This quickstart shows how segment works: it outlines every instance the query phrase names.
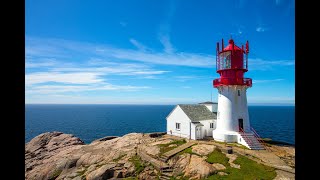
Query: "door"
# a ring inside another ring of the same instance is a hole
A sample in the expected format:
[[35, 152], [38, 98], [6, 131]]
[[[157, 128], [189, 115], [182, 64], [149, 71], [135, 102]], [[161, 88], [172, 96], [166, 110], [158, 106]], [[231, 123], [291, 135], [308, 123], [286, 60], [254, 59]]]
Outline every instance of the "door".
[[196, 127], [196, 139], [201, 139], [201, 127]]
[[239, 130], [240, 132], [243, 131], [243, 119], [238, 119], [239, 125]]

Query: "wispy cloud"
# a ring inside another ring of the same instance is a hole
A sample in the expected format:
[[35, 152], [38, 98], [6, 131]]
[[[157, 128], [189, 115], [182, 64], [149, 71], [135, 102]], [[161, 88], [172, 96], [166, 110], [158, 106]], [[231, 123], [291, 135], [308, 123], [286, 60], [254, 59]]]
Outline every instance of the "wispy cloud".
[[159, 35], [159, 39], [161, 43], [164, 47], [164, 49], [165, 53], [170, 54], [172, 54], [175, 50], [175, 49], [172, 44], [171, 44], [169, 35], [165, 34], [167, 35]]
[[255, 59], [249, 59], [248, 62], [248, 68], [251, 70], [263, 70], [261, 71], [267, 70], [271, 70], [275, 68], [276, 67], [283, 66], [287, 66], [291, 67], [295, 65], [295, 61], [293, 60], [270, 60], [266, 59], [264, 60], [257, 58], [253, 58]]
[[256, 29], [257, 32], [264, 32], [268, 30], [268, 28], [260, 26], [259, 25]]
[[[37, 39], [33, 46], [29, 45], [26, 49], [26, 55], [29, 56], [40, 56], [40, 57], [60, 55], [69, 53], [69, 56], [63, 58], [72, 58], [73, 55], [83, 55], [91, 57], [98, 57], [99, 60], [92, 60], [91, 63], [101, 64], [105, 63], [109, 63], [119, 62], [116, 64], [122, 63], [125, 61], [138, 62], [156, 64], [168, 65], [181, 66], [200, 67], [205, 68], [212, 68], [215, 64], [215, 56], [213, 55], [185, 52], [175, 52], [170, 54], [165, 52], [147, 51], [149, 52], [138, 50], [118, 48], [108, 45], [94, 44], [79, 42], [58, 39], [45, 39], [44, 38], [42, 42], [41, 39]], [[260, 65], [276, 65], [289, 66], [294, 65], [294, 60], [273, 60], [253, 59], [249, 59], [249, 64], [251, 68], [257, 65], [260, 69]], [[37, 49], [42, 44], [46, 44], [47, 49]], [[37, 50], [35, 55], [33, 50], [34, 46], [35, 46]], [[49, 51], [53, 49], [55, 50], [55, 52]], [[34, 41], [31, 38], [30, 41]]]
[[137, 47], [139, 50], [144, 51], [149, 50], [149, 48], [148, 48], [144, 45], [136, 40], [132, 38], [129, 40], [135, 47]]
[[[83, 42], [70, 41], [61, 39], [51, 39], [27, 38], [26, 55], [26, 69], [28, 70], [25, 76], [26, 84], [26, 97], [29, 98], [39, 94], [46, 96], [50, 94], [60, 95], [64, 95], [65, 93], [95, 91], [144, 91], [153, 87], [143, 84], [138, 86], [128, 83], [123, 85], [112, 83], [107, 79], [111, 76], [130, 76], [127, 78], [146, 79], [159, 79], [159, 75], [168, 74], [172, 71], [154, 66], [156, 65], [197, 67], [200, 68], [212, 68], [215, 64], [215, 56], [211, 55], [185, 52], [158, 52], [153, 50], [143, 51], [149, 48], [137, 43], [139, 41], [132, 41], [137, 47], [141, 46], [137, 50], [115, 47], [108, 45], [95, 44]], [[294, 66], [294, 60], [266, 60], [258, 59], [249, 59], [249, 68], [252, 70], [266, 70], [274, 68], [276, 66]], [[169, 79], [182, 82], [199, 79], [206, 79], [209, 77], [191, 76], [193, 75], [178, 76], [174, 75]], [[77, 60], [78, 56], [83, 60]], [[183, 86], [183, 88], [188, 88], [188, 86]], [[259, 83], [259, 80], [254, 82]], [[87, 57], [87, 59], [82, 58]]]
[[169, 4], [168, 9], [167, 9], [163, 23], [161, 24], [160, 25], [158, 36], [159, 41], [160, 41], [164, 48], [164, 52], [168, 54], [171, 54], [175, 52], [176, 50], [173, 46], [170, 40], [170, 35], [171, 27], [170, 22], [175, 13], [176, 7], [175, 1], [170, 1]]
[[177, 81], [183, 82], [187, 81], [202, 78], [198, 76], [175, 76], [173, 79]]
[[39, 62], [36, 62], [28, 60], [26, 60], [25, 65], [26, 68], [32, 68], [47, 67], [53, 66], [57, 64], [57, 61], [53, 59], [43, 59]]
[[253, 80], [253, 83], [264, 83], [275, 82], [282, 81], [285, 79], [269, 79], [267, 80]]
[[25, 81], [26, 85], [32, 85], [41, 83], [52, 82], [60, 83], [79, 84], [89, 84], [102, 82], [104, 81], [103, 79], [99, 77], [100, 73], [88, 73], [84, 72], [78, 73], [80, 72], [72, 73], [66, 73], [48, 72], [39, 72], [37, 73], [26, 74], [25, 77]]
[[294, 97], [284, 97], [268, 96], [248, 96], [248, 101], [249, 105], [251, 103], [280, 103], [295, 104], [295, 100]]
[[108, 83], [99, 83], [101, 84], [83, 85], [76, 86], [74, 85], [50, 85], [36, 86], [28, 88], [26, 92], [28, 94], [56, 94], [70, 92], [74, 92], [93, 91], [106, 90], [110, 91], [114, 90], [129, 91], [135, 91], [143, 89], [147, 89], [151, 88], [147, 86], [143, 86], [119, 85], [115, 85]]

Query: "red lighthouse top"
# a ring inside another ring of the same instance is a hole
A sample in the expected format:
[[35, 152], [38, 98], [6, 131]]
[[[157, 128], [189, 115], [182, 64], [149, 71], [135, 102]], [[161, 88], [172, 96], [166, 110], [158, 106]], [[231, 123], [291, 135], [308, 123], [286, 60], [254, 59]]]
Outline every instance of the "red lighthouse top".
[[222, 47], [220, 52], [219, 42], [217, 43], [216, 56], [216, 65], [217, 73], [221, 74], [220, 75], [220, 78], [214, 80], [213, 83], [214, 87], [216, 87], [226, 85], [241, 85], [251, 87], [252, 85], [252, 80], [249, 78], [244, 78], [244, 73], [248, 71], [248, 61], [249, 45], [248, 40], [245, 45], [245, 50], [243, 44], [241, 48], [235, 45], [233, 39], [229, 39], [229, 44], [225, 47], [224, 48], [223, 38], [222, 40]]

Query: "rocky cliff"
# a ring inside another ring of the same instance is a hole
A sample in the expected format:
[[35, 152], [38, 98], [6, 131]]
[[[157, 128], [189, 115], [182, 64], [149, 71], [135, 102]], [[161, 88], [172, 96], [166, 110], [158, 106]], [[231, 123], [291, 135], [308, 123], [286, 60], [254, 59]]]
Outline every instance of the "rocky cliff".
[[[79, 180], [83, 179], [92, 180], [129, 178], [136, 179], [168, 179], [161, 170], [153, 162], [159, 162], [160, 155], [175, 148], [185, 141], [173, 136], [166, 135], [162, 136], [151, 134], [131, 133], [121, 137], [107, 137], [96, 140], [89, 144], [85, 144], [82, 140], [70, 134], [65, 134], [61, 132], [49, 132], [38, 135], [25, 145], [25, 179], [46, 179], [50, 180], [55, 179], [67, 179]], [[208, 154], [215, 150], [217, 146], [210, 144], [196, 144], [177, 154], [159, 166], [166, 164], [174, 169], [170, 172], [170, 176], [181, 178], [196, 179], [205, 178], [213, 174], [218, 174], [223, 176], [228, 174], [222, 171], [226, 169], [225, 165], [208, 161]], [[225, 153], [229, 160], [230, 167], [241, 169], [240, 165], [233, 162], [238, 155]], [[142, 152], [146, 154], [140, 158]], [[284, 149], [281, 156], [286, 152]], [[291, 167], [294, 162], [290, 161]]]

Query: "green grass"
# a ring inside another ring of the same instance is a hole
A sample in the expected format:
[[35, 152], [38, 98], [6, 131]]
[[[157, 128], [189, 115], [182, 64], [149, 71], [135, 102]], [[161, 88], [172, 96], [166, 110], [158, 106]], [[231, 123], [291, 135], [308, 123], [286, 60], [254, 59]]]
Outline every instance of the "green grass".
[[[189, 177], [179, 176], [175, 177], [170, 177], [170, 180], [189, 180]], [[178, 179], [178, 177], [179, 177], [179, 178]]]
[[225, 142], [215, 141], [213, 139], [213, 142], [220, 144], [222, 144], [226, 146], [232, 146], [241, 148], [246, 149], [250, 149], [245, 146], [237, 143], [229, 143]]
[[125, 154], [121, 155], [117, 158], [112, 160], [115, 162], [117, 162], [125, 156], [127, 155]]
[[185, 153], [197, 155], [203, 157], [201, 155], [193, 152], [192, 150], [192, 146], [190, 147], [189, 147], [178, 153], [177, 154], [177, 155], [181, 155]]
[[133, 163], [135, 167], [135, 172], [137, 176], [141, 171], [143, 171], [145, 167], [145, 166], [142, 162], [139, 156], [136, 155], [132, 157], [128, 160]]
[[54, 180], [55, 179], [61, 174], [62, 170], [61, 169], [57, 169], [57, 171], [56, 169], [48, 179], [50, 180]]
[[275, 178], [276, 177], [276, 173], [274, 169], [274, 168], [260, 164], [244, 156], [240, 155], [239, 154], [237, 158], [234, 162], [235, 164], [239, 164], [241, 167], [241, 169], [233, 168], [230, 165], [226, 166], [226, 169], [222, 171], [226, 173], [229, 174], [225, 176], [221, 176], [217, 174], [212, 175], [207, 178], [207, 180], [224, 179], [247, 179], [252, 180], [259, 179], [270, 180]]
[[83, 169], [85, 170], [77, 171], [77, 176], [81, 176], [85, 173], [87, 169]]
[[[160, 155], [173, 149], [176, 148], [176, 147], [186, 143], [186, 140], [184, 139], [180, 140], [175, 140], [169, 143], [165, 144], [161, 144], [157, 145], [160, 147]], [[174, 147], [168, 147], [173, 144], [174, 144], [178, 145]]]
[[245, 146], [237, 143], [226, 143], [227, 147], [228, 146], [238, 147], [244, 149], [250, 149]]
[[73, 177], [70, 178], [74, 178], [80, 176], [81, 179], [85, 179], [85, 175], [83, 174], [88, 170], [86, 169], [90, 166], [85, 166], [85, 169], [80, 170], [79, 168], [76, 172], [77, 175]]
[[126, 177], [128, 178], [123, 178], [123, 180], [138, 180], [138, 177]]
[[227, 166], [229, 165], [228, 160], [229, 162], [229, 158], [226, 157], [225, 154], [223, 154], [219, 148], [216, 148], [214, 151], [209, 154], [207, 159], [206, 160], [207, 162], [212, 164], [215, 163], [219, 163], [225, 165], [223, 166]]

